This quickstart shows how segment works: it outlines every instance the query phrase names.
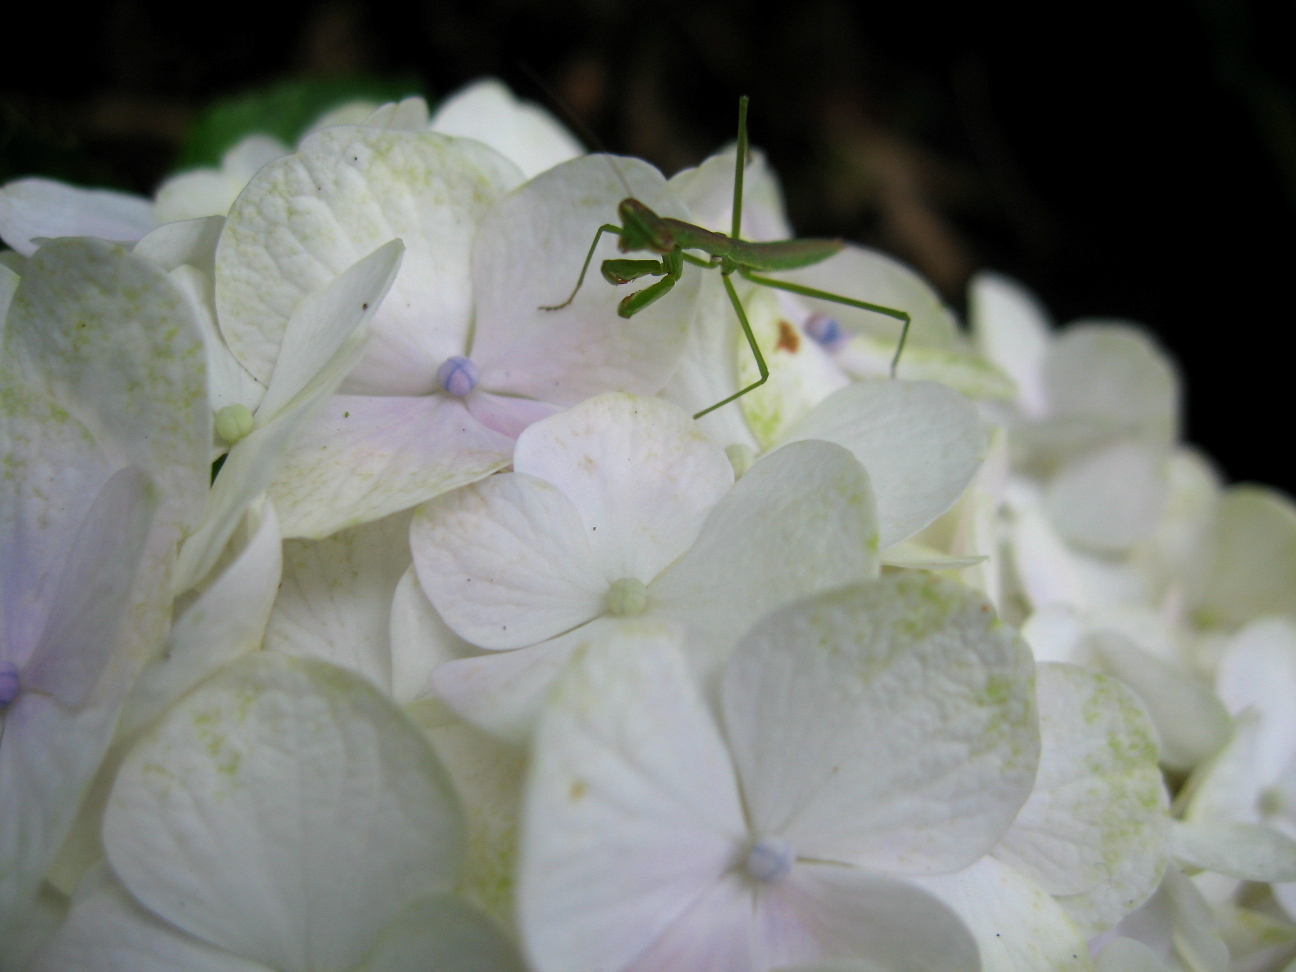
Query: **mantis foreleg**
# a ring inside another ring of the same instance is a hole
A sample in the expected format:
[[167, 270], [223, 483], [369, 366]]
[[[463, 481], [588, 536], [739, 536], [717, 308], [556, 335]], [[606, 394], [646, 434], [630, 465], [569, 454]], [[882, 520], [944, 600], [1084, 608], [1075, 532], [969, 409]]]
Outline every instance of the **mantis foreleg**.
[[728, 274], [723, 274], [722, 279], [731, 302], [736, 312], [743, 332], [756, 361], [760, 376], [758, 380], [719, 402], [695, 414], [693, 419], [697, 419], [718, 408], [736, 399], [763, 384], [769, 377], [768, 368], [753, 333], [744, 309]]
[[600, 239], [605, 232], [609, 232], [620, 235], [622, 231], [621, 227], [610, 224], [603, 224], [599, 228], [587, 253], [577, 282], [570, 296], [563, 302], [558, 305], [550, 306], [541, 306], [539, 310], [550, 311], [555, 311], [570, 305], [582, 285], [589, 266]]
[[888, 316], [902, 322], [902, 331], [890, 367], [890, 376], [894, 378], [906, 341], [912, 318], [907, 312], [846, 297], [789, 282], [761, 276], [739, 267], [738, 272], [746, 279], [756, 284], [786, 291], [803, 296], [841, 304]]

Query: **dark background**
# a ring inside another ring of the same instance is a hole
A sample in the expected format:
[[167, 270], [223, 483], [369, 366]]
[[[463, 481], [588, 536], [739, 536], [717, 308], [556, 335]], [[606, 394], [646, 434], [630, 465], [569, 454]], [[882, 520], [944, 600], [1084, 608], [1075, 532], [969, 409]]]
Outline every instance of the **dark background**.
[[1153, 329], [1185, 369], [1187, 436], [1211, 454], [1229, 480], [1263, 480], [1296, 492], [1288, 457], [1294, 361], [1284, 346], [1294, 317], [1289, 299], [1296, 246], [1296, 4], [1228, 0], [1097, 2], [1075, 5], [875, 4], [812, 0], [763, 9], [731, 0], [667, 4], [608, 0], [253, 4], [242, 0], [196, 8], [159, 0], [109, 0], [91, 10], [54, 4], [24, 5], [28, 27], [11, 31], [0, 78], [0, 180], [32, 173], [147, 192], [182, 159], [205, 107], [217, 99], [288, 78], [390, 80], [436, 99], [480, 75], [497, 74], [524, 97], [546, 100], [522, 64], [542, 76], [611, 150], [643, 155], [668, 173], [697, 162], [734, 135], [736, 96], [752, 95], [751, 133], [783, 178], [793, 223], [803, 235], [841, 235], [894, 252], [923, 271], [960, 310], [970, 272], [985, 266], [1011, 273], [1037, 291], [1059, 324], [1081, 315], [1135, 319]]

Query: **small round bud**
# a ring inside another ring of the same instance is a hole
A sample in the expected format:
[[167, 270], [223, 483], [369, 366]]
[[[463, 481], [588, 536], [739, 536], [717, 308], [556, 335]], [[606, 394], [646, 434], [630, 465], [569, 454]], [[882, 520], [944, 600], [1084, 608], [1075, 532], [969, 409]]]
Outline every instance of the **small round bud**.
[[252, 431], [254, 426], [254, 418], [252, 413], [246, 405], [239, 403], [222, 407], [215, 415], [215, 430], [217, 434], [225, 443], [232, 445], [238, 442]]
[[609, 614], [616, 616], [631, 616], [641, 614], [647, 607], [648, 598], [645, 584], [637, 578], [626, 577], [616, 580], [610, 586], [606, 596], [606, 608]]
[[11, 662], [0, 663], [0, 708], [6, 706], [17, 698], [21, 688], [19, 674], [15, 666]]
[[745, 862], [745, 869], [750, 877], [759, 882], [770, 883], [778, 881], [785, 877], [790, 871], [795, 858], [794, 850], [788, 841], [778, 836], [765, 836], [754, 842], [748, 852]]
[[848, 340], [847, 336], [836, 319], [820, 312], [815, 312], [806, 320], [802, 326], [803, 331], [817, 343], [828, 351], [833, 352], [839, 349]]
[[456, 355], [446, 359], [438, 369], [436, 376], [439, 385], [447, 393], [456, 397], [462, 397], [470, 393], [476, 386], [479, 376], [479, 370], [476, 364], [468, 358]]

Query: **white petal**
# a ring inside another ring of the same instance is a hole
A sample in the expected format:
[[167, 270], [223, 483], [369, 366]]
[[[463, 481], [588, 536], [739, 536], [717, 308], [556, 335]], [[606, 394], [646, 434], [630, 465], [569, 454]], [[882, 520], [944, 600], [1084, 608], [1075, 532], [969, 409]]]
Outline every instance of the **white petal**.
[[543, 704], [555, 679], [565, 670], [574, 652], [590, 650], [618, 639], [627, 626], [636, 629], [639, 622], [608, 617], [600, 617], [565, 634], [530, 647], [449, 661], [434, 669], [431, 682], [436, 694], [464, 720], [506, 741], [522, 744], [529, 740]]
[[584, 154], [581, 144], [545, 110], [528, 102], [520, 101], [498, 80], [488, 78], [473, 83], [446, 98], [439, 106], [430, 123], [430, 129], [449, 135], [474, 139], [486, 143], [517, 165], [527, 180], [560, 163]]
[[518, 439], [513, 468], [553, 484], [571, 501], [586, 527], [589, 546], [610, 581], [631, 576], [648, 583], [693, 544], [708, 514], [733, 483], [733, 468], [722, 450], [709, 442], [685, 412], [662, 400], [607, 393], [532, 426]]
[[297, 305], [285, 326], [282, 345], [264, 398], [258, 407], [256, 417], [259, 424], [264, 425], [278, 414], [312, 382], [342, 345], [372, 319], [397, 274], [405, 249], [400, 240], [393, 240], [350, 267], [320, 289], [308, 295]]
[[1296, 882], [1296, 841], [1270, 827], [1248, 823], [1192, 822], [1172, 821], [1173, 851], [1176, 859], [1186, 866], [1218, 872], [1242, 880], [1262, 882]]
[[716, 506], [694, 546], [649, 587], [649, 611], [684, 627], [690, 663], [707, 678], [716, 673], [742, 634], [763, 615], [793, 600], [878, 575], [876, 526], [869, 480], [861, 466], [843, 448], [821, 441], [791, 443], [760, 460]]
[[1166, 968], [1151, 949], [1134, 939], [1118, 937], [1105, 946], [1095, 959], [1095, 972], [1167, 972]]
[[6, 266], [0, 264], [0, 343], [4, 339], [4, 324], [12, 298], [19, 284], [20, 278], [17, 274]]
[[24, 914], [36, 896], [40, 883], [73, 825], [77, 810], [109, 743], [117, 710], [115, 705], [90, 705], [72, 713], [47, 696], [25, 691], [4, 710], [0, 733], [0, 862], [0, 932], [9, 917]]
[[317, 418], [304, 429], [270, 486], [286, 537], [321, 537], [350, 526], [380, 518], [482, 478], [508, 464], [512, 451], [513, 441], [479, 424], [458, 401], [442, 395], [418, 397], [376, 397], [335, 395], [326, 402]]
[[456, 633], [474, 645], [490, 649], [520, 648], [553, 637], [601, 614], [609, 581], [595, 559], [575, 505], [555, 487], [526, 473], [504, 473], [440, 497], [419, 508], [411, 529], [411, 547], [422, 587], [444, 620]]
[[423, 132], [429, 127], [429, 118], [427, 102], [420, 96], [410, 96], [400, 100], [382, 105], [375, 110], [361, 123], [366, 127], [394, 131]]
[[201, 595], [184, 609], [174, 622], [162, 654], [145, 667], [127, 699], [118, 728], [119, 739], [149, 723], [188, 690], [230, 660], [259, 647], [279, 586], [282, 562], [278, 520], [272, 504], [264, 500], [248, 509], [248, 530], [251, 535], [244, 546]]
[[732, 871], [714, 883], [671, 920], [650, 945], [625, 965], [617, 967], [619, 972], [763, 972], [753, 953], [753, 896], [751, 886]]
[[104, 447], [118, 452], [123, 464], [137, 465], [157, 483], [164, 501], [159, 519], [163, 524], [190, 525], [200, 512], [209, 485], [211, 422], [206, 400], [206, 380], [201, 337], [191, 304], [160, 267], [110, 244], [92, 240], [62, 240], [44, 246], [30, 261], [9, 311], [5, 353], [30, 374], [47, 373], [62, 405], [88, 423]]
[[[913, 346], [943, 349], [961, 349], [964, 345], [951, 314], [933, 288], [909, 267], [886, 254], [848, 243], [842, 251], [822, 262], [806, 268], [779, 274], [779, 278], [817, 289], [909, 313], [912, 319], [908, 340]], [[809, 305], [838, 320], [849, 333], [860, 333], [885, 340], [892, 352], [900, 336], [901, 322], [894, 318], [840, 304], [806, 298]], [[906, 364], [902, 357], [900, 369], [903, 376]]]
[[1047, 486], [1046, 505], [1051, 521], [1063, 536], [1083, 547], [1106, 553], [1124, 552], [1136, 542], [1145, 538], [1155, 529], [1163, 511], [1168, 491], [1165, 448], [1131, 439], [1121, 441], [1088, 454], [1064, 466]]
[[945, 970], [963, 972], [981, 968], [976, 941], [961, 919], [944, 903], [914, 883], [857, 868], [808, 863], [796, 865], [785, 880], [760, 889], [757, 899], [757, 920], [763, 955], [762, 968], [810, 964], [818, 960], [853, 958], [867, 963], [866, 968], [882, 970]]
[[88, 236], [114, 241], [135, 242], [155, 227], [151, 202], [144, 198], [108, 190], [79, 188], [44, 178], [26, 178], [11, 182], [0, 188], [0, 236], [6, 244], [26, 256], [32, 255], [38, 247], [37, 239]]
[[75, 536], [57, 586], [50, 600], [50, 615], [39, 642], [22, 671], [22, 687], [48, 694], [72, 709], [82, 704], [93, 690], [120, 636], [121, 624], [143, 555], [158, 504], [155, 488], [139, 470], [132, 467], [115, 473], [98, 493]]
[[395, 587], [410, 563], [408, 549], [409, 515], [402, 513], [316, 541], [294, 540], [285, 542], [283, 576], [266, 629], [264, 648], [289, 654], [320, 659], [364, 676], [385, 693], [390, 693], [391, 667], [389, 624]]
[[421, 902], [388, 926], [374, 953], [356, 972], [500, 972], [527, 972], [515, 947], [484, 915], [450, 895], [438, 895]]
[[979, 350], [1008, 373], [1016, 384], [1019, 404], [1026, 415], [1033, 418], [1042, 418], [1048, 408], [1043, 371], [1051, 326], [1047, 313], [1032, 293], [1010, 278], [992, 272], [982, 271], [974, 275], [969, 287], [969, 319]]
[[72, 543], [94, 498], [116, 469], [116, 463], [102, 452], [89, 429], [70, 414], [47, 391], [39, 390], [15, 375], [10, 362], [0, 359], [0, 445], [7, 471], [0, 479], [0, 547], [6, 554], [0, 558], [0, 587], [4, 605], [0, 643], [0, 659], [21, 669], [41, 638]]
[[1255, 709], [1241, 713], [1233, 722], [1232, 729], [1225, 743], [1209, 760], [1198, 767], [1193, 777], [1183, 817], [1186, 822], [1195, 824], [1228, 823], [1261, 823], [1260, 800], [1263, 790], [1273, 780], [1259, 774], [1262, 718]]
[[1116, 430], [1147, 434], [1168, 444], [1177, 436], [1180, 389], [1175, 366], [1144, 329], [1123, 322], [1103, 321], [1076, 322], [1061, 331], [1049, 349], [1044, 365], [1044, 379], [1052, 416], [1075, 417], [1106, 421]]
[[1026, 647], [976, 592], [926, 575], [896, 575], [795, 604], [764, 620], [740, 643], [723, 674], [723, 712], [754, 831], [783, 835], [802, 856], [916, 874], [940, 873], [970, 864], [998, 842], [1029, 794], [1040, 750], [1033, 691], [1033, 663]]
[[1216, 686], [1219, 697], [1231, 714], [1237, 715], [1250, 706], [1254, 706], [1260, 721], [1256, 770], [1262, 779], [1271, 782], [1277, 779], [1296, 751], [1296, 712], [1292, 703], [1296, 696], [1296, 625], [1287, 619], [1270, 618], [1253, 622], [1233, 637], [1225, 648], [1217, 669]]
[[1206, 620], [1222, 625], [1243, 624], [1266, 614], [1277, 614], [1296, 619], [1296, 508], [1286, 495], [1266, 487], [1244, 485], [1227, 488], [1218, 504], [1212, 543], [1214, 556], [1200, 606]]
[[179, 703], [133, 750], [120, 770], [105, 817], [104, 840], [112, 868], [136, 899], [161, 917], [205, 941], [285, 972], [350, 969], [369, 954], [386, 924], [428, 892], [453, 886], [461, 854], [462, 822], [442, 770], [416, 728], [362, 679], [319, 662], [256, 652], [232, 664]]
[[1146, 707], [1160, 738], [1162, 763], [1173, 769], [1188, 770], [1220, 749], [1229, 734], [1229, 721], [1225, 709], [1210, 689], [1192, 674], [1161, 660], [1123, 636], [1111, 631], [1101, 631], [1089, 636], [1086, 641], [1099, 666], [1134, 690]]
[[746, 831], [736, 783], [725, 746], [671, 637], [648, 627], [641, 634], [585, 653], [556, 686], [538, 729], [526, 800], [522, 857], [518, 875], [519, 921], [527, 951], [538, 972], [575, 968], [623, 969], [720, 880], [740, 849]]
[[1168, 856], [1168, 799], [1157, 763], [1157, 736], [1143, 707], [1132, 691], [1109, 677], [1079, 667], [1053, 663], [1037, 667], [1037, 695], [1040, 714], [1041, 756], [1034, 788], [1009, 831], [992, 853], [1054, 895], [1087, 935], [1115, 923], [1152, 895], [1159, 886]]
[[204, 272], [209, 278], [214, 273], [215, 249], [224, 224], [224, 216], [211, 216], [163, 224], [146, 235], [136, 244], [132, 252], [154, 262], [168, 271], [172, 271], [182, 265], [189, 265]]
[[472, 357], [480, 367], [483, 388], [570, 406], [601, 391], [658, 392], [676, 368], [694, 315], [700, 271], [689, 266], [673, 291], [629, 320], [616, 314], [617, 303], [655, 278], [644, 278], [626, 287], [613, 287], [598, 272], [601, 260], [618, 255], [615, 235], [605, 233], [579, 293], [568, 307], [553, 312], [540, 309], [562, 303], [574, 289], [584, 258], [600, 225], [617, 222], [617, 204], [626, 191], [609, 162], [616, 165], [637, 198], [661, 215], [687, 219], [687, 212], [670, 194], [660, 173], [640, 160], [592, 156], [572, 160], [545, 172], [500, 202], [481, 223], [472, 254], [472, 276], [477, 302]]
[[972, 930], [979, 944], [982, 972], [1089, 972], [1092, 968], [1089, 952], [1084, 940], [1063, 910], [1038, 886], [992, 857], [984, 857], [971, 866], [954, 874], [924, 878], [918, 882], [951, 907]]
[[[731, 145], [706, 159], [698, 166], [681, 170], [670, 178], [667, 184], [688, 208], [696, 225], [728, 235], [732, 228], [733, 191], [735, 174], [736, 147]], [[741, 238], [750, 241], [779, 241], [791, 238], [793, 233], [786, 219], [780, 186], [764, 155], [759, 149], [749, 148], [744, 174]]]
[[[520, 173], [496, 152], [478, 144], [441, 135], [345, 126], [325, 129], [305, 138], [296, 154], [270, 163], [254, 177], [229, 214], [217, 256], [217, 294], [221, 328], [235, 355], [260, 381], [268, 381], [292, 310], [308, 295], [377, 247], [399, 237], [408, 251], [402, 269], [374, 319], [375, 342], [354, 380], [355, 389], [417, 395], [435, 387], [435, 370], [446, 357], [462, 352], [472, 304], [468, 254], [480, 219], [502, 194], [520, 181]], [[404, 384], [393, 385], [393, 375], [402, 376]]]
[[427, 700], [431, 692], [431, 673], [440, 663], [473, 654], [472, 646], [456, 635], [443, 621], [423, 591], [412, 563], [398, 582], [392, 600], [389, 624], [391, 644], [392, 694], [394, 700], [403, 705]]
[[916, 533], [946, 511], [957, 500], [980, 467], [986, 453], [986, 439], [980, 418], [969, 400], [944, 386], [929, 382], [885, 381], [860, 381], [830, 395], [789, 432], [788, 440], [821, 439], [847, 447], [867, 470], [877, 505], [879, 542], [883, 549]]
[[178, 930], [149, 913], [109, 877], [101, 887], [83, 895], [79, 893], [68, 920], [48, 947], [40, 953], [29, 972], [197, 972], [272, 972], [267, 967], [214, 947]]

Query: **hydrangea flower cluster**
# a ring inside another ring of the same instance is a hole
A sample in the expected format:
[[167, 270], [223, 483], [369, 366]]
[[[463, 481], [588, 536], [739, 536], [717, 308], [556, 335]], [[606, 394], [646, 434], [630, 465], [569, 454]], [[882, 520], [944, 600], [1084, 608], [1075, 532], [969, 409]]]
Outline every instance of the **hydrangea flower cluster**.
[[[756, 368], [717, 273], [689, 265], [672, 293], [629, 319], [615, 313], [626, 290], [592, 277], [562, 310], [591, 239], [628, 193], [663, 214], [724, 232], [730, 223], [734, 149], [668, 179], [640, 160], [586, 155], [553, 118], [485, 81], [430, 112], [420, 99], [333, 111], [291, 148], [256, 135], [229, 151], [221, 168], [178, 175], [148, 200], [25, 178], [0, 189], [0, 509], [0, 972], [976, 972], [1265, 972], [1296, 956], [1296, 509], [1263, 487], [1224, 487], [1206, 459], [1179, 442], [1176, 368], [1143, 330], [1122, 321], [1080, 321], [1058, 331], [1019, 284], [987, 274], [973, 281], [967, 332], [924, 280], [892, 258], [855, 245], [785, 279], [908, 311], [914, 324], [895, 378], [888, 375], [898, 322], [849, 307], [739, 283], [739, 297], [771, 369], [768, 383], [700, 420], [690, 416], [752, 382]], [[746, 170], [745, 236], [789, 238], [776, 179], [755, 152]]]

